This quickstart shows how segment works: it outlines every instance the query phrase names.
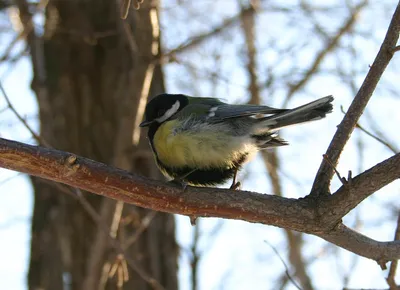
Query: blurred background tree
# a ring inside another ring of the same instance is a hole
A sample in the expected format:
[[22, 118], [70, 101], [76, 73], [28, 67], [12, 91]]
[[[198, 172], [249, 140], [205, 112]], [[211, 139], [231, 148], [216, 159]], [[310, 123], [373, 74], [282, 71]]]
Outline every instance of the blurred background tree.
[[[40, 143], [155, 178], [161, 177], [155, 168], [146, 140], [137, 127], [147, 99], [163, 91], [200, 96], [215, 96], [231, 103], [260, 103], [278, 107], [292, 107], [325, 95], [335, 95], [335, 112], [325, 120], [281, 132], [292, 146], [264, 152], [242, 172], [243, 189], [299, 198], [308, 194], [323, 154], [340, 120], [357, 91], [380, 45], [395, 7], [393, 1], [184, 1], [132, 1], [125, 20], [121, 19], [121, 2], [110, 0], [38, 1], [10, 0], [0, 2], [1, 15], [0, 20], [0, 79], [7, 91], [15, 108], [40, 137], [36, 138], [21, 125], [4, 100], [0, 102], [2, 137], [33, 143]], [[29, 265], [27, 286], [32, 289], [158, 289], [213, 289], [291, 289], [386, 288], [393, 283], [395, 269], [385, 273], [373, 262], [344, 251], [317, 238], [286, 230], [234, 221], [200, 219], [195, 227], [191, 227], [187, 218], [152, 212], [32, 178], [33, 201], [27, 202], [31, 190], [25, 185], [26, 177], [2, 170], [2, 189], [14, 192], [14, 198], [0, 193], [0, 219], [0, 239], [5, 257], [0, 264], [0, 285], [6, 289], [23, 289], [24, 263]], [[360, 122], [363, 129], [355, 132], [342, 157], [338, 169], [344, 173], [351, 168], [354, 176], [396, 152], [400, 139], [396, 125], [400, 122], [396, 111], [399, 106], [398, 69], [395, 58], [389, 66]], [[399, 212], [396, 196], [400, 184], [394, 183], [367, 200], [345, 218], [345, 223], [378, 240], [392, 240], [395, 231]], [[18, 227], [20, 223], [31, 226], [30, 264], [24, 256], [17, 260], [13, 254], [25, 246], [13, 243], [15, 236], [29, 238], [26, 228]], [[18, 217], [30, 217], [29, 206], [33, 206], [32, 221]], [[380, 137], [380, 143], [370, 136]], [[108, 237], [116, 237], [117, 243]]]
[[[45, 3], [33, 3], [22, 0], [15, 2], [22, 29], [20, 33], [25, 38], [33, 69], [32, 88], [37, 98], [40, 123], [40, 143], [80, 154], [96, 160], [155, 178], [160, 177], [148, 148], [146, 139], [134, 137], [138, 130], [135, 122], [142, 96], [158, 94], [165, 91], [161, 66], [151, 64], [153, 56], [159, 55], [159, 34], [157, 2], [153, 8], [147, 3], [138, 11], [132, 13], [127, 21], [122, 21], [116, 11], [118, 4], [112, 1], [57, 1]], [[34, 207], [32, 218], [31, 246], [28, 284], [30, 289], [152, 289], [152, 279], [167, 289], [177, 289], [177, 252], [174, 216], [162, 213], [155, 213], [118, 202], [79, 192], [70, 191], [57, 185], [33, 177]], [[110, 233], [111, 237], [118, 235], [125, 255], [118, 255], [121, 251], [113, 249], [107, 237]], [[39, 12], [45, 17], [43, 26], [37, 27], [33, 17]], [[126, 275], [126, 264], [136, 269]], [[97, 215], [88, 215], [88, 208]], [[69, 195], [79, 195], [78, 199]]]

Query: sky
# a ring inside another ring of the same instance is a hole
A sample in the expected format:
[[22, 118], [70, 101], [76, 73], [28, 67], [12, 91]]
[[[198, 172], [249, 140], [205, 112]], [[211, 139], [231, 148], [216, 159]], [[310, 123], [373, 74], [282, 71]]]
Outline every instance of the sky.
[[[203, 253], [200, 266], [199, 289], [272, 289], [286, 269], [270, 245], [276, 248], [287, 264], [287, 248], [282, 229], [257, 224], [208, 218], [199, 220], [201, 235], [199, 247]], [[326, 72], [314, 80], [302, 91], [298, 93], [287, 106], [294, 107], [322, 96], [331, 94], [335, 96], [334, 112], [324, 120], [299, 127], [288, 128], [282, 134], [292, 145], [280, 149], [279, 154], [284, 160], [281, 175], [284, 182], [285, 196], [296, 198], [305, 196], [309, 190], [324, 153], [337, 126], [343, 116], [339, 107], [348, 108], [354, 94], [342, 80], [334, 79]], [[243, 40], [238, 26], [229, 32], [220, 37], [231, 45], [225, 45], [220, 55], [222, 59], [219, 73], [222, 77], [214, 83], [210, 81], [210, 71], [215, 70], [215, 59], [210, 56], [218, 51], [222, 42], [212, 41], [180, 56], [182, 62], [164, 66], [168, 93], [180, 92], [198, 96], [215, 96], [233, 103], [245, 103], [249, 98], [246, 88], [248, 81], [243, 60]], [[32, 190], [28, 177], [11, 171], [0, 169], [0, 289], [25, 290], [30, 240], [30, 219], [32, 212]], [[363, 258], [355, 259], [355, 255], [336, 247], [328, 247], [326, 242], [314, 236], [305, 235], [304, 253], [307, 260], [311, 261], [310, 274], [317, 289], [339, 289], [345, 273], [350, 273], [347, 287], [352, 288], [386, 288], [385, 276], [375, 262]], [[238, 6], [227, 1], [197, 2], [186, 2], [185, 7], [175, 6], [173, 1], [164, 7], [165, 11], [161, 16], [161, 26], [163, 30], [163, 44], [166, 49], [175, 47], [195, 34], [208, 31], [238, 11]], [[375, 194], [344, 218], [344, 224], [355, 227], [370, 237], [380, 240], [393, 240], [400, 185], [398, 180]], [[367, 62], [353, 63], [349, 54], [327, 57], [323, 67], [327, 71], [343, 67], [358, 71], [352, 81], [359, 87], [378, 50], [389, 21], [389, 12], [379, 8], [369, 10], [360, 16], [358, 29], [368, 32], [366, 39], [358, 38], [354, 40], [344, 38], [343, 43], [354, 41], [357, 52]], [[387, 88], [396, 83], [400, 56], [395, 56], [370, 102], [366, 112], [371, 118], [362, 117], [361, 122], [368, 128], [379, 127], [394, 144], [400, 144], [400, 136], [398, 132], [400, 99], [392, 96]], [[32, 77], [29, 59], [25, 57], [11, 67], [0, 63], [0, 78], [13, 104], [20, 114], [26, 117], [30, 125], [37, 131], [37, 105], [30, 87]], [[356, 130], [342, 155], [338, 169], [342, 173], [352, 170], [353, 176], [391, 156], [391, 151]], [[294, 52], [289, 59], [280, 59], [280, 55], [267, 49], [261, 50], [258, 55], [260, 82], [268, 78], [268, 64], [274, 64], [275, 72], [284, 74], [286, 68], [296, 62], [299, 67], [308, 68], [312, 54], [322, 46], [322, 42], [304, 37], [295, 43], [298, 47], [310, 45], [310, 50], [299, 55]], [[279, 26], [294, 20], [275, 13], [257, 17], [257, 24], [257, 46], [263, 48], [272, 43], [283, 46], [298, 36], [298, 30], [281, 30]], [[189, 249], [193, 241], [193, 230], [187, 217], [177, 216], [177, 239], [181, 247], [179, 280], [181, 290], [190, 289], [190, 256]], [[30, 134], [18, 121], [10, 110], [1, 110], [7, 106], [0, 96], [0, 137], [34, 144]], [[239, 176], [247, 176], [243, 189], [266, 193], [272, 192], [261, 159], [255, 158]], [[262, 91], [268, 105], [281, 106], [286, 88], [279, 82], [274, 91]], [[320, 22], [333, 31], [342, 22], [337, 18]], [[356, 153], [361, 139], [368, 145], [362, 150], [364, 158]], [[341, 184], [334, 178], [331, 190], [337, 189]], [[0, 52], [8, 42], [4, 36], [0, 45]], [[307, 29], [307, 23], [296, 22], [301, 29]], [[191, 6], [192, 16], [188, 21], [187, 6]], [[196, 68], [194, 72], [182, 63], [187, 63]], [[294, 5], [295, 1], [287, 1], [287, 6]], [[390, 202], [394, 209], [387, 209]], [[213, 13], [209, 13], [211, 4]], [[293, 285], [286, 289], [295, 289]]]

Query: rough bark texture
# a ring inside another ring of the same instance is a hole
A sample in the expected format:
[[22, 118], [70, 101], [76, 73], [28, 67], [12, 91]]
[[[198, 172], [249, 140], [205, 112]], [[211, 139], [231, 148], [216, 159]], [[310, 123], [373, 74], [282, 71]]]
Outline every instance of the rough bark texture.
[[0, 167], [11, 169], [69, 185], [101, 195], [143, 207], [165, 212], [187, 215], [192, 218], [201, 217], [215, 217], [244, 220], [250, 222], [267, 224], [306, 233], [313, 234], [357, 254], [378, 261], [383, 268], [385, 262], [400, 258], [400, 241], [386, 242], [376, 241], [350, 229], [341, 223], [342, 218], [362, 201], [384, 186], [400, 178], [400, 153], [396, 154], [355, 177], [338, 189], [334, 194], [320, 197], [318, 204], [310, 195], [301, 199], [293, 199], [265, 194], [214, 188], [205, 188], [189, 187], [183, 192], [181, 187], [150, 179], [130, 173], [126, 171], [65, 152], [21, 143], [0, 138]]
[[[124, 21], [119, 18], [119, 8], [116, 1], [81, 0], [67, 1], [49, 1], [46, 10], [46, 29], [39, 45], [29, 37], [32, 55], [35, 75], [32, 86], [38, 97], [41, 126], [41, 138], [53, 147], [72, 152], [154, 178], [159, 177], [144, 137], [134, 149], [132, 143], [132, 135], [136, 113], [147, 68], [152, 58], [151, 47], [153, 39], [149, 14], [150, 4], [144, 4], [139, 11], [130, 11], [128, 19]], [[58, 192], [57, 188], [36, 178], [32, 178], [35, 194], [35, 205], [32, 220], [32, 241], [28, 283], [30, 289], [63, 289], [63, 285], [70, 284], [72, 289], [99, 289], [104, 263], [115, 261], [115, 255], [106, 239], [107, 233], [100, 230], [77, 201], [69, 196]], [[167, 289], [177, 289], [177, 253], [173, 215], [158, 213], [140, 237], [126, 252], [152, 277]], [[117, 202], [97, 196], [85, 194], [86, 198], [101, 216], [105, 224], [110, 226]], [[126, 204], [122, 216], [135, 216], [134, 222], [121, 226], [118, 233], [128, 235], [135, 232], [149, 211]], [[151, 289], [152, 287], [129, 268], [129, 281], [124, 284], [124, 289]], [[156, 66], [150, 90], [150, 96], [164, 91], [161, 68]], [[116, 289], [116, 279], [110, 279], [105, 285], [106, 289]]]

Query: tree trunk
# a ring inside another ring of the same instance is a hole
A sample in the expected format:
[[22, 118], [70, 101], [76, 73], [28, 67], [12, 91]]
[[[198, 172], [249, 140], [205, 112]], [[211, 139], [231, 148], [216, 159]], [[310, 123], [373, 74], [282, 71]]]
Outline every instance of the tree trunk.
[[[146, 73], [152, 60], [153, 28], [150, 17], [151, 4], [145, 2], [139, 11], [130, 10], [128, 20], [120, 20], [117, 1], [82, 0], [66, 1], [52, 0], [46, 6], [46, 20], [44, 33], [41, 38], [27, 37], [31, 50], [34, 75], [32, 86], [37, 95], [41, 125], [41, 137], [51, 146], [155, 178], [160, 177], [143, 134], [138, 145], [132, 145], [132, 132], [139, 129], [134, 125]], [[117, 259], [118, 252], [111, 246], [105, 228], [94, 221], [78, 200], [61, 191], [59, 187], [32, 177], [35, 195], [35, 201], [32, 225], [31, 257], [28, 281], [30, 289], [117, 289], [118, 275], [109, 278], [107, 271]], [[139, 229], [144, 229], [138, 240], [125, 250], [131, 260], [137, 263], [141, 269], [167, 289], [177, 289], [177, 251], [174, 219], [172, 215], [157, 213], [147, 228], [142, 225], [143, 217], [152, 218], [150, 211], [119, 203], [115, 201], [84, 193], [84, 197], [102, 218], [101, 224], [110, 227], [113, 220], [119, 224], [117, 239], [122, 244]], [[128, 267], [129, 279], [121, 289], [154, 289], [138, 272]], [[163, 78], [160, 66], [155, 66], [149, 96], [164, 92]], [[122, 217], [119, 223], [118, 212], [123, 206]]]

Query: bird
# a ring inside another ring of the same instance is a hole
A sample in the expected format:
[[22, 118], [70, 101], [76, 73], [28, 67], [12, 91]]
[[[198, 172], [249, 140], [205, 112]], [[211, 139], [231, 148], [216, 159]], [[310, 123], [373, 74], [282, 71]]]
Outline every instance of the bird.
[[236, 182], [237, 173], [247, 161], [259, 151], [269, 148], [288, 145], [286, 141], [278, 136], [277, 131], [282, 128], [324, 118], [327, 114], [332, 112], [334, 98], [330, 95], [292, 109], [279, 109], [267, 106], [247, 104], [246, 105], [225, 103], [216, 98], [193, 97], [182, 94], [170, 94], [164, 93], [156, 96], [147, 103], [144, 113], [144, 120], [139, 126], [148, 128], [148, 139], [157, 165], [161, 172], [174, 183], [181, 184], [185, 189], [187, 185], [208, 187], [221, 185], [232, 179], [231, 189], [236, 189], [240, 187], [240, 182]]

